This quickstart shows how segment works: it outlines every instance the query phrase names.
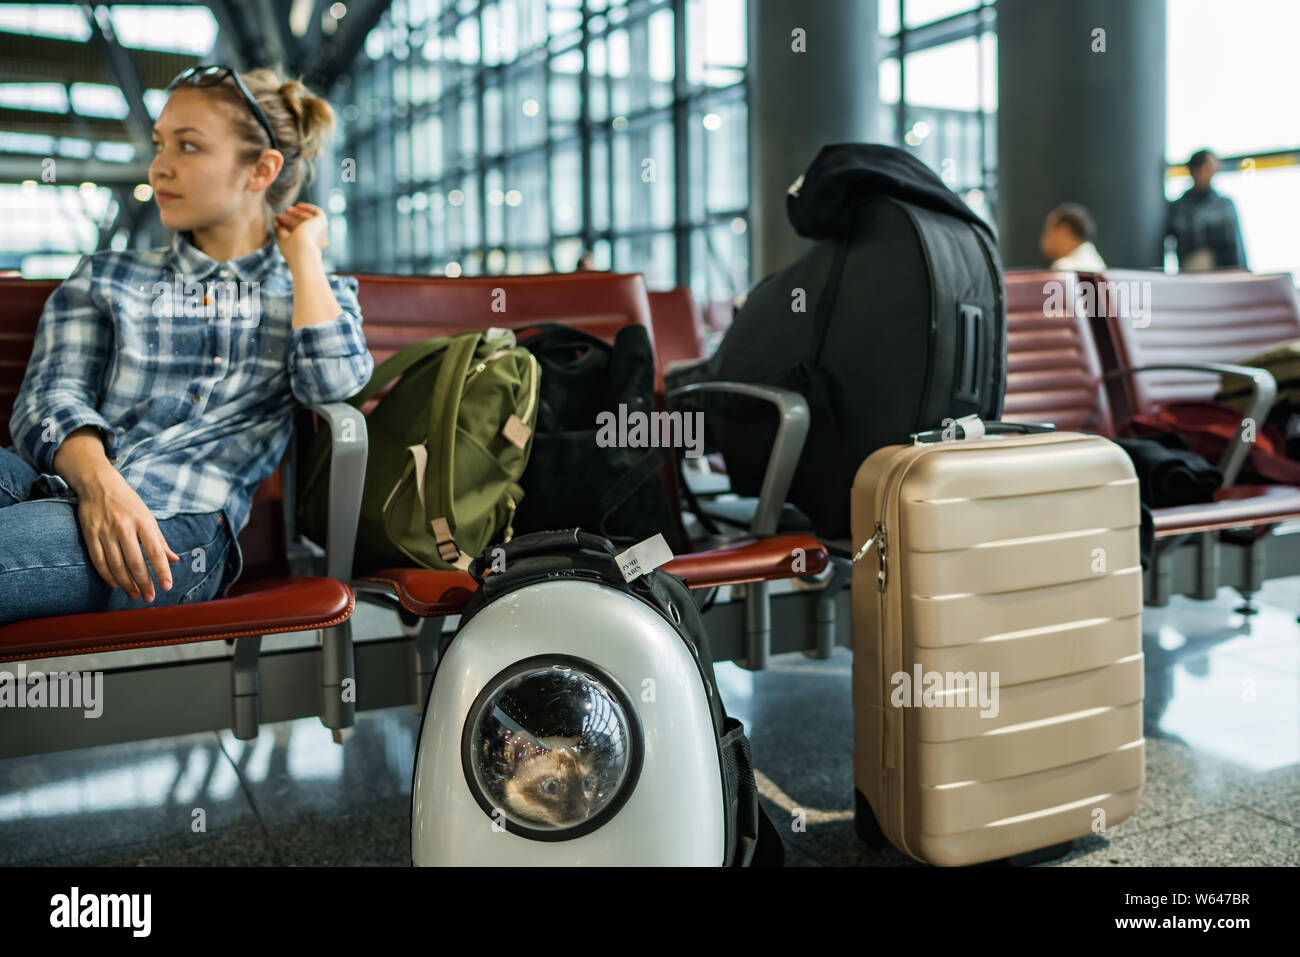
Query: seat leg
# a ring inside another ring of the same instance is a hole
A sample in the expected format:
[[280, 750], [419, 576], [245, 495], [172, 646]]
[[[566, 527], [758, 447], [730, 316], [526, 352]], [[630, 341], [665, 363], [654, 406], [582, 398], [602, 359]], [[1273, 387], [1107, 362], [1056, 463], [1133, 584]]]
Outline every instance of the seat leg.
[[1197, 574], [1194, 598], [1201, 600], [1213, 600], [1217, 595], [1220, 576], [1218, 537], [1217, 532], [1203, 532], [1198, 537], [1197, 545], [1198, 553]]
[[1157, 541], [1150, 565], [1145, 576], [1143, 601], [1146, 606], [1163, 607], [1168, 605], [1170, 596], [1172, 576], [1171, 561], [1166, 561], [1166, 556], [1172, 551], [1162, 547], [1163, 542]]
[[1259, 592], [1265, 579], [1264, 557], [1265, 550], [1257, 539], [1253, 539], [1247, 546], [1246, 572], [1245, 580], [1237, 589], [1244, 602], [1234, 610], [1245, 617], [1259, 613], [1259, 608], [1252, 597]]
[[355, 722], [357, 687], [350, 621], [323, 630], [321, 647], [322, 679], [321, 720], [324, 726], [336, 730], [353, 726]]
[[232, 685], [232, 730], [236, 738], [247, 740], [257, 737], [259, 730], [260, 675], [259, 666], [262, 635], [241, 637], [235, 640], [234, 651], [231, 661]]
[[852, 566], [848, 560], [831, 556], [831, 576], [818, 596], [815, 611], [815, 626], [814, 647], [803, 650], [806, 656], [816, 659], [827, 659], [833, 656], [837, 634], [837, 594], [851, 583]]
[[740, 667], [754, 671], [767, 669], [769, 663], [771, 639], [771, 626], [770, 603], [768, 583], [763, 581], [746, 584], [744, 593], [745, 611], [745, 643], [746, 653], [745, 660], [736, 662]]

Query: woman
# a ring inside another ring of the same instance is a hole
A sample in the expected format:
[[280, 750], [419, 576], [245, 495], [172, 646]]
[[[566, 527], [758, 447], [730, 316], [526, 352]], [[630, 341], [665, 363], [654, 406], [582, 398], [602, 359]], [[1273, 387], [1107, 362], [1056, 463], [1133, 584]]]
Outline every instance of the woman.
[[289, 439], [295, 405], [340, 400], [355, 394], [372, 373], [353, 278], [325, 274], [321, 255], [329, 240], [323, 210], [294, 200], [335, 121], [331, 107], [296, 81], [284, 82], [270, 69], [240, 75], [227, 67], [207, 67], [181, 73], [155, 125], [149, 177], [164, 225], [177, 231], [169, 248], [130, 252], [100, 251], [84, 258], [46, 303], [9, 427], [18, 454], [0, 448], [0, 623], [40, 616], [202, 601], [223, 594], [243, 568], [236, 536], [247, 522], [253, 490], [276, 468]]

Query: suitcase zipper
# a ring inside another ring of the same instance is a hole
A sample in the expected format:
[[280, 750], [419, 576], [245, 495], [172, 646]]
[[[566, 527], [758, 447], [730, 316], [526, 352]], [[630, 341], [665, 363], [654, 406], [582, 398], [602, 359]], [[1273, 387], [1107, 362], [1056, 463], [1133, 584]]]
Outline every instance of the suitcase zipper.
[[902, 647], [901, 618], [896, 650], [889, 640], [889, 598], [886, 592], [889, 577], [887, 563], [888, 545], [887, 520], [892, 493], [901, 483], [906, 473], [919, 454], [912, 454], [896, 464], [887, 477], [880, 497], [879, 516], [872, 539], [877, 543], [880, 556], [880, 570], [877, 577], [878, 605], [878, 619], [881, 637], [881, 655], [883, 686], [881, 694], [883, 787], [886, 824], [882, 823], [892, 831], [903, 850], [910, 854], [905, 843], [902, 818], [903, 803], [902, 792], [901, 743], [903, 715], [894, 712], [889, 704], [892, 673], [901, 670]]
[[[892, 740], [896, 735], [889, 700], [893, 673], [901, 668], [901, 645], [894, 654], [888, 626], [889, 601], [886, 592], [888, 581], [887, 550], [887, 528], [888, 504], [894, 491], [907, 467], [907, 462], [899, 462], [887, 478], [880, 500], [880, 512], [873, 537], [877, 540], [880, 562], [877, 578], [878, 606], [878, 616], [881, 638], [881, 655], [883, 684], [881, 695], [883, 719], [882, 724], [882, 755], [886, 769], [893, 769], [897, 765]], [[887, 662], [894, 665], [893, 671], [887, 666]], [[901, 621], [898, 639], [901, 643]]]

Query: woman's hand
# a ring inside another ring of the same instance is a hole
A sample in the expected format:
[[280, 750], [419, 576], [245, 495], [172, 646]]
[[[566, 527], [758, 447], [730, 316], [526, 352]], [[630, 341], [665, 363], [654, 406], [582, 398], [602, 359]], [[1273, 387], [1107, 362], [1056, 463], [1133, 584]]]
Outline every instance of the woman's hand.
[[181, 560], [167, 544], [154, 517], [138, 495], [114, 468], [85, 483], [78, 508], [78, 517], [87, 551], [96, 570], [110, 587], [120, 587], [133, 600], [153, 601], [156, 595], [145, 557], [163, 589], [169, 591], [173, 583], [169, 563]]
[[288, 260], [303, 250], [316, 251], [324, 250], [328, 245], [328, 221], [324, 212], [320, 207], [304, 202], [300, 202], [275, 215], [275, 229], [281, 254]]
[[181, 560], [167, 544], [156, 521], [139, 496], [106, 458], [102, 439], [93, 427], [82, 427], [67, 437], [56, 453], [53, 462], [55, 470], [78, 496], [78, 519], [89, 557], [98, 574], [111, 588], [120, 587], [132, 600], [154, 601], [155, 593], [145, 556], [163, 590], [170, 590], [173, 583], [169, 563]]

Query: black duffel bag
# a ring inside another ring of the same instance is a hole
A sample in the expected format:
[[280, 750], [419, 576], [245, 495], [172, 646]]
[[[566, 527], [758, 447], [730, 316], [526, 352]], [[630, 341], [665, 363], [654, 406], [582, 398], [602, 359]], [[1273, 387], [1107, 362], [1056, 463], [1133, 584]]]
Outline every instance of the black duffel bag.
[[[992, 421], [1001, 415], [1006, 373], [1006, 323], [1002, 268], [992, 231], [927, 167], [908, 152], [880, 145], [843, 144], [824, 147], [787, 199], [789, 217], [799, 233], [816, 241], [805, 255], [753, 287], [713, 357], [669, 376], [669, 390], [692, 382], [722, 380], [784, 387], [804, 394], [810, 406], [811, 429], [788, 495], [822, 537], [841, 538], [849, 535], [849, 493], [858, 467], [871, 452], [970, 413]], [[678, 404], [705, 410], [706, 444], [723, 453], [734, 492], [751, 497], [759, 493], [777, 425], [773, 407], [751, 398], [698, 393]]]
[[627, 546], [661, 532], [675, 555], [686, 550], [681, 527], [667, 496], [660, 473], [673, 459], [673, 449], [598, 445], [598, 415], [604, 411], [618, 416], [621, 405], [629, 414], [654, 412], [655, 360], [646, 327], [631, 324], [619, 330], [612, 345], [582, 330], [557, 323], [543, 323], [517, 330], [519, 344], [535, 355], [542, 370], [537, 421], [530, 458], [520, 483], [525, 493], [513, 521], [515, 535], [577, 526]]

